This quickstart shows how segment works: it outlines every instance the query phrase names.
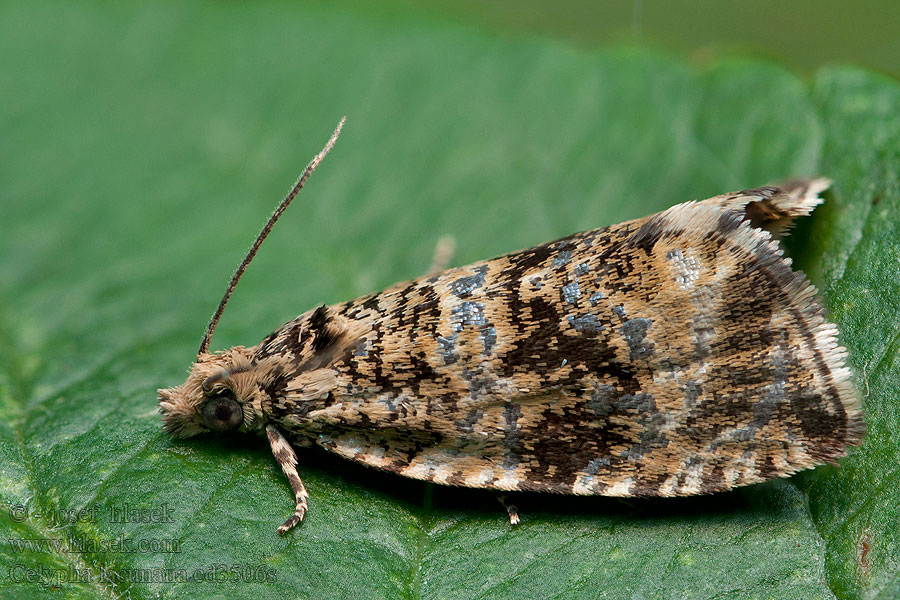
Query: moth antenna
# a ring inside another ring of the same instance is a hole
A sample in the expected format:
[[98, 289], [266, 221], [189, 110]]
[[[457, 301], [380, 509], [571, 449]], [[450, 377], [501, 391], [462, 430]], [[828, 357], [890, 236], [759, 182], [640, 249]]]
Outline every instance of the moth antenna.
[[309, 163], [291, 190], [274, 211], [232, 277], [225, 293], [209, 323], [198, 351], [198, 356], [208, 351], [212, 335], [237, 284], [263, 242], [270, 232], [275, 223], [298, 194], [314, 170], [333, 147], [346, 120], [346, 115], [340, 121], [325, 146]]

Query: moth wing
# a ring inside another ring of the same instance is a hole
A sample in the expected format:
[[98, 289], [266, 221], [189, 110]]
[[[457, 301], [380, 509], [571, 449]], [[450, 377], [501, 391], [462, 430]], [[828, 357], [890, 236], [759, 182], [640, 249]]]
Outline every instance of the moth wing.
[[326, 405], [308, 414], [320, 427], [317, 443], [347, 458], [401, 475], [446, 484], [498, 489], [626, 496], [669, 496], [712, 492], [786, 475], [837, 458], [861, 438], [863, 423], [835, 326], [827, 322], [813, 288], [801, 273], [793, 272], [771, 233], [782, 233], [794, 217], [811, 211], [827, 181], [813, 180], [780, 188], [761, 188], [680, 205], [651, 217], [571, 236], [528, 250], [399, 285], [385, 293], [339, 307], [348, 318], [371, 318], [379, 324], [353, 359], [337, 367], [339, 384]]

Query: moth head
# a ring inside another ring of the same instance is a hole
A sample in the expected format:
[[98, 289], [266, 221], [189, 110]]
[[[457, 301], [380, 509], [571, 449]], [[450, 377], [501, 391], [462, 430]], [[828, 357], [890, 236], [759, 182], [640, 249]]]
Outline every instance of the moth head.
[[[187, 437], [208, 431], [257, 430], [264, 426], [262, 398], [268, 394], [262, 390], [268, 377], [279, 374], [278, 357], [270, 357], [261, 361], [253, 360], [251, 350], [238, 346], [215, 354], [208, 351], [212, 336], [235, 287], [275, 223], [300, 191], [315, 168], [334, 146], [347, 117], [340, 122], [323, 149], [313, 158], [291, 190], [272, 214], [231, 279], [221, 300], [208, 325], [187, 381], [180, 386], [157, 390], [165, 429], [179, 437]], [[315, 362], [322, 362], [319, 357], [309, 364], [308, 369]]]
[[257, 383], [256, 368], [247, 349], [239, 346], [221, 352], [199, 354], [185, 383], [179, 386], [158, 390], [159, 406], [165, 429], [176, 436], [187, 437], [206, 432], [249, 431], [261, 422], [261, 406], [262, 394]]

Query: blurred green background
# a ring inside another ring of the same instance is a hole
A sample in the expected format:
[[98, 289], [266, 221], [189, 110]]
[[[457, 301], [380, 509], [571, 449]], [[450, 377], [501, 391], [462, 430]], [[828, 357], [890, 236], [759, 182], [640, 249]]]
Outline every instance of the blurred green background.
[[616, 42], [649, 44], [678, 52], [702, 62], [723, 54], [749, 54], [770, 58], [800, 71], [809, 72], [825, 63], [854, 63], [900, 77], [900, 3], [889, 0], [864, 0], [856, 2], [833, 0], [624, 0], [602, 1], [580, 0], [433, 0], [427, 3], [408, 0], [385, 0], [375, 3], [358, 0], [340, 0], [339, 4], [380, 14], [417, 13], [476, 27], [486, 31], [528, 36], [537, 33], [569, 40], [585, 48]]
[[[749, 3], [383, 2], [125, 2], [0, 2], [0, 434], [0, 498], [11, 510], [0, 510], [0, 598], [598, 598], [900, 598], [900, 449], [897, 395], [900, 367], [900, 127], [896, 4]], [[343, 114], [350, 116], [343, 137], [263, 248], [240, 285], [213, 341], [213, 348], [254, 343], [278, 325], [320, 302], [339, 302], [424, 272], [438, 237], [455, 236], [458, 265], [586, 229], [645, 215], [686, 200], [814, 172], [835, 178], [825, 202], [789, 241], [792, 258], [816, 282], [850, 356], [870, 425], [866, 442], [837, 466], [710, 497], [649, 501], [521, 495], [523, 525], [511, 530], [492, 493], [428, 485], [368, 470], [314, 449], [299, 450], [301, 473], [312, 495], [308, 520], [284, 539], [273, 534], [292, 506], [289, 489], [263, 439], [172, 439], [160, 431], [155, 389], [180, 383], [224, 284], [264, 219]], [[56, 511], [127, 506], [172, 509], [173, 522], [117, 522], [102, 510], [94, 521], [60, 523], [46, 517]], [[132, 540], [176, 540], [181, 552], [118, 552], [107, 545], [122, 536]], [[202, 573], [223, 565], [224, 582], [141, 580], [164, 569]], [[275, 580], [246, 582], [249, 567]], [[22, 549], [23, 539], [50, 544]], [[107, 548], [83, 553], [79, 543]]]

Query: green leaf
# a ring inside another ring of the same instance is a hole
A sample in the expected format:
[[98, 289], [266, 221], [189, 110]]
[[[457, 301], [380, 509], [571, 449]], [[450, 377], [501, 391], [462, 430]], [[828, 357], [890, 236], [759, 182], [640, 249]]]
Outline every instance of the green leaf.
[[[378, 20], [323, 7], [275, 3], [131, 4], [9, 3], [0, 6], [0, 86], [6, 93], [0, 108], [0, 411], [0, 596], [22, 598], [598, 598], [891, 598], [900, 595], [897, 411], [900, 283], [900, 88], [894, 81], [853, 68], [825, 68], [807, 82], [770, 63], [731, 60], [698, 67], [643, 49], [578, 50], [553, 41], [506, 39], [417, 19]], [[675, 203], [799, 175], [822, 174], [835, 179], [826, 203], [794, 233], [790, 253], [821, 288], [848, 349], [870, 425], [866, 441], [842, 465], [711, 497], [650, 501], [522, 495], [514, 498], [525, 520], [511, 529], [492, 493], [431, 486], [365, 469], [316, 450], [299, 450], [301, 472], [312, 496], [307, 521], [282, 539], [273, 530], [292, 510], [291, 493], [262, 438], [172, 440], [161, 432], [155, 389], [180, 383], [226, 280], [267, 215], [343, 113], [350, 116], [343, 136], [249, 269], [213, 341], [214, 347], [255, 343], [276, 326], [318, 303], [345, 300], [425, 271], [438, 237], [453, 235], [460, 264], [663, 209]]]

